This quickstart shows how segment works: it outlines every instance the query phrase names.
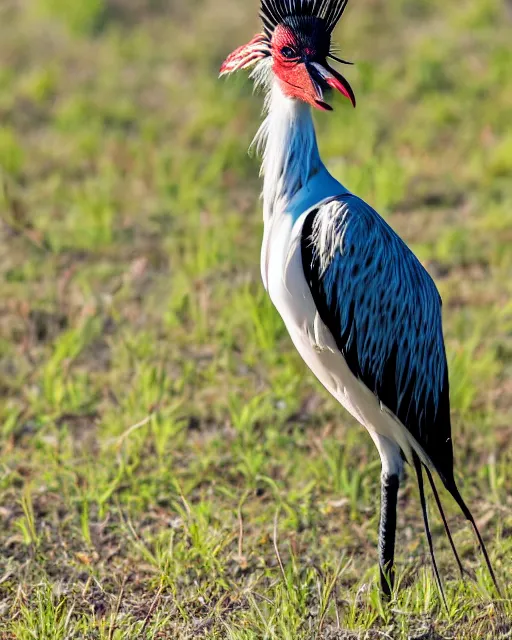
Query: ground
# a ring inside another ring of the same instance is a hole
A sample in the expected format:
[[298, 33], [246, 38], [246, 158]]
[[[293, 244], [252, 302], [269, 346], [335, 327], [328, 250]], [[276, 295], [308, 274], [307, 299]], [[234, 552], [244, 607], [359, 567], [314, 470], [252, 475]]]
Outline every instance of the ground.
[[222, 58], [257, 31], [257, 0], [2, 0], [0, 7], [0, 299], [0, 635], [2, 639], [260, 639], [453, 638], [470, 639], [511, 637], [512, 557], [512, 92], [511, 5], [499, 0], [362, 0], [351, 2], [336, 35], [341, 55], [357, 63], [343, 69], [358, 96], [357, 110], [339, 97], [334, 114], [316, 115], [322, 155], [336, 177], [378, 209], [412, 247], [436, 281], [442, 295], [450, 377], [457, 478], [484, 535], [506, 599], [498, 599], [470, 530], [447, 495], [442, 495], [468, 575], [461, 581], [435, 509], [430, 516], [449, 607], [443, 607], [433, 578], [412, 474], [401, 494], [397, 547], [398, 585], [390, 606], [381, 603], [377, 586], [376, 552], [380, 463], [370, 438], [320, 387], [298, 357], [259, 280], [259, 249], [262, 231], [258, 159], [246, 153], [260, 120], [261, 101], [245, 77], [216, 80]]

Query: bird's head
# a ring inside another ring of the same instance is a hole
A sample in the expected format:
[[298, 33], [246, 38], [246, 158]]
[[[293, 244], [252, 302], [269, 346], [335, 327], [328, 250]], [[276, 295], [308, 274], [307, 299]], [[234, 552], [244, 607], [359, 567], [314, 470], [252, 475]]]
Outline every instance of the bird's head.
[[272, 71], [284, 94], [290, 98], [301, 100], [321, 110], [332, 110], [331, 106], [324, 101], [324, 92], [329, 89], [337, 90], [345, 96], [355, 105], [355, 96], [347, 80], [327, 62], [328, 57], [341, 63], [350, 64], [334, 55], [331, 46], [331, 35], [345, 8], [348, 0], [261, 0], [260, 14], [263, 24], [263, 33], [258, 34], [247, 44], [238, 48], [230, 54], [223, 64], [220, 70], [221, 75], [229, 74], [242, 69], [250, 68], [261, 60], [269, 59]]

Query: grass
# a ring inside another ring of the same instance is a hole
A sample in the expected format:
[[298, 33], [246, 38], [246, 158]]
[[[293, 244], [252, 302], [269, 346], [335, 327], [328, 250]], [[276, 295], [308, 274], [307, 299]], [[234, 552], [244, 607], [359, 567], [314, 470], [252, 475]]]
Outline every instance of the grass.
[[432, 510], [432, 525], [448, 598], [448, 612], [442, 608], [430, 567], [414, 482], [401, 492], [397, 557], [399, 584], [390, 608], [380, 603], [376, 577], [379, 463], [370, 439], [320, 388], [297, 356], [259, 281], [259, 246], [262, 232], [257, 161], [245, 152], [257, 127], [261, 102], [244, 79], [217, 82], [221, 59], [256, 31], [257, 6], [232, 0], [191, 2], [136, 0], [3, 0], [0, 7], [0, 244], [0, 613], [0, 636], [6, 639], [224, 638], [228, 639], [497, 638], [511, 636], [512, 489], [512, 180], [510, 11], [500, 0], [464, 0], [458, 3], [418, 0], [361, 0], [350, 5], [336, 38], [343, 54], [358, 63], [347, 72], [359, 100], [355, 112], [339, 99], [335, 114], [317, 117], [322, 153], [336, 176], [380, 210], [420, 256], [441, 290], [451, 379], [457, 477], [482, 529], [506, 597], [497, 602], [470, 531], [446, 497], [450, 522], [470, 578], [460, 581], [437, 515]]

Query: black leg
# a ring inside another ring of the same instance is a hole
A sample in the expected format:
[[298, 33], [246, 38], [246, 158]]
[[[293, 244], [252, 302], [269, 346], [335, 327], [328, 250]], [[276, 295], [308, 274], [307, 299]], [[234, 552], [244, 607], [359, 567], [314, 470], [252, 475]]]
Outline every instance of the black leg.
[[381, 477], [381, 508], [379, 532], [379, 556], [381, 589], [384, 596], [388, 601], [390, 599], [394, 582], [394, 555], [395, 541], [397, 500], [399, 485], [399, 477], [395, 474], [387, 474], [383, 473]]

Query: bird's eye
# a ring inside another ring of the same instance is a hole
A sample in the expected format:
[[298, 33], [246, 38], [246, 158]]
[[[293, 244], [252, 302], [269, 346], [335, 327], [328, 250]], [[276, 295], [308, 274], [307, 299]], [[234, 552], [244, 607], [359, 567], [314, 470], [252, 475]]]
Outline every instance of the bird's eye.
[[285, 58], [289, 59], [296, 58], [297, 56], [296, 52], [292, 48], [288, 46], [284, 46], [281, 50], [281, 53]]

